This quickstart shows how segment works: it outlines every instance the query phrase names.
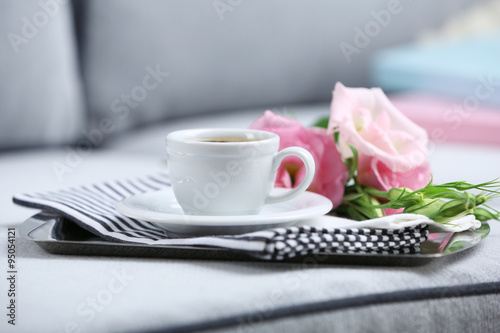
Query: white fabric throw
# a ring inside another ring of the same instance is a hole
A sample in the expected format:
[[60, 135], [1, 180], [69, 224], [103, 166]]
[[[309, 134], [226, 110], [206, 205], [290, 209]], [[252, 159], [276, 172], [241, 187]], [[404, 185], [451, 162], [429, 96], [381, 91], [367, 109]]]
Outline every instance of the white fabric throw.
[[332, 227], [353, 228], [367, 228], [396, 229], [407, 227], [412, 227], [421, 224], [428, 224], [430, 232], [459, 232], [471, 229], [475, 229], [481, 227], [481, 222], [476, 219], [473, 215], [468, 215], [452, 221], [444, 223], [438, 223], [423, 215], [415, 214], [409, 214], [401, 213], [364, 221], [358, 221], [327, 215], [318, 217], [307, 221], [307, 225], [324, 228]]

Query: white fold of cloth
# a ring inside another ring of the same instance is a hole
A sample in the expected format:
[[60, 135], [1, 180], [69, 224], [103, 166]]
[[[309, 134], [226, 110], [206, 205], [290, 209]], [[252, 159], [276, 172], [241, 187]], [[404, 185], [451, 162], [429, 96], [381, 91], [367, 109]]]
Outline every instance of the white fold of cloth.
[[399, 229], [407, 227], [413, 227], [422, 224], [428, 224], [430, 232], [459, 232], [471, 229], [475, 229], [481, 226], [481, 222], [476, 219], [473, 215], [467, 215], [449, 222], [443, 223], [438, 223], [423, 215], [416, 214], [401, 213], [364, 221], [357, 221], [349, 219], [327, 215], [308, 220], [305, 224], [315, 227], [320, 228], [366, 228], [370, 229], [374, 228], [389, 229]]

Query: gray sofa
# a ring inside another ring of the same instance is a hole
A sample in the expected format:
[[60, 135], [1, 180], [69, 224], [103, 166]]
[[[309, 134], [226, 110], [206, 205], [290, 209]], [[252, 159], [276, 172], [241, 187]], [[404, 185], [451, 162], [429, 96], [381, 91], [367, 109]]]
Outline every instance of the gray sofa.
[[[428, 1], [411, 2], [364, 1], [354, 4], [318, 1], [313, 5], [300, 1], [232, 1], [225, 10], [220, 8], [220, 1], [127, 1], [7, 0], [0, 4], [2, 38], [0, 42], [1, 75], [0, 80], [0, 149], [76, 143], [110, 118], [114, 126], [104, 134], [107, 139], [124, 129], [189, 115], [255, 108], [281, 108], [299, 104], [329, 102], [335, 81], [341, 81], [347, 86], [369, 86], [369, 62], [374, 52], [381, 48], [413, 40], [423, 31], [440, 26], [444, 20], [467, 9], [467, 0], [438, 2]], [[347, 57], [342, 45], [356, 45], [357, 29], [363, 29], [384, 12], [389, 13], [388, 22], [360, 51]]]
[[[368, 70], [370, 57], [379, 48], [413, 40], [421, 31], [438, 26], [448, 17], [464, 9], [466, 1], [402, 1], [388, 26], [348, 62], [338, 45], [353, 42], [355, 29], [374, 19], [373, 12], [389, 9], [386, 1], [337, 2], [263, 1], [22, 1], [0, 2], [0, 55], [0, 160], [2, 213], [0, 235], [2, 262], [6, 263], [8, 227], [18, 227], [38, 211], [11, 204], [13, 194], [65, 188], [108, 179], [118, 179], [165, 170], [164, 135], [173, 130], [192, 127], [246, 127], [268, 108], [280, 113], [292, 113], [307, 126], [328, 113], [334, 82], [341, 81], [348, 86], [370, 86]], [[294, 263], [282, 263], [187, 259], [130, 258], [91, 255], [77, 256], [49, 254], [34, 242], [18, 237], [16, 241], [16, 326], [8, 324], [5, 314], [0, 322], [1, 332], [185, 332], [189, 331], [246, 332], [448, 332], [452, 331], [495, 332], [500, 329], [498, 310], [500, 303], [500, 223], [490, 222], [491, 234], [473, 249], [414, 267], [324, 264], [319, 256]], [[499, 147], [448, 143], [438, 143], [429, 157], [437, 183], [461, 179], [478, 182], [498, 177]], [[8, 303], [6, 279], [0, 285], [4, 310]], [[62, 174], [53, 166], [68, 165]]]

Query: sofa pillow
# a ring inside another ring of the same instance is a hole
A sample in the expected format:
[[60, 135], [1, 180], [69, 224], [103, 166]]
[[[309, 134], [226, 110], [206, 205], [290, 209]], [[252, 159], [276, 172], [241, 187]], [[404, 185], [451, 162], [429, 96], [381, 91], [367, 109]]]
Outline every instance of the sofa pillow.
[[[423, 29], [434, 26], [441, 20], [459, 10], [466, 1], [462, 0], [408, 2], [395, 0], [340, 2], [322, 0], [313, 2], [281, 0], [265, 1], [257, 0], [163, 1], [87, 0], [82, 2], [85, 7], [83, 25], [83, 67], [90, 111], [94, 119], [91, 130], [97, 131], [99, 122], [113, 119], [113, 129], [152, 122], [170, 117], [235, 109], [279, 107], [299, 103], [328, 102], [336, 80], [350, 86], [368, 86], [368, 61], [373, 51], [384, 46], [410, 40]], [[363, 31], [378, 29], [376, 36], [372, 32], [366, 45], [356, 44], [359, 29]], [[348, 45], [360, 47], [352, 54]]]
[[15, 148], [26, 146], [53, 145], [71, 143], [79, 136], [84, 124], [84, 108], [82, 104], [81, 85], [76, 58], [71, 5], [68, 1], [56, 0], [24, 1], [7, 0], [0, 2], [0, 83], [0, 149]]

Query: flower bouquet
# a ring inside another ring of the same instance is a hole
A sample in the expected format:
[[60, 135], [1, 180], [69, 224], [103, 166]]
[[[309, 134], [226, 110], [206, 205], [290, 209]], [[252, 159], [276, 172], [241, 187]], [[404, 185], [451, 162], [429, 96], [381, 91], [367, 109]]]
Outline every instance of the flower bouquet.
[[[249, 127], [273, 132], [281, 136], [280, 149], [292, 146], [304, 147], [313, 155], [316, 165], [315, 177], [308, 190], [324, 195], [332, 201], [334, 208], [330, 214], [361, 221], [401, 213], [420, 214], [444, 226], [453, 226], [454, 222], [463, 217], [473, 220], [472, 227], [481, 225], [478, 221], [499, 220], [499, 212], [486, 204], [499, 193], [500, 182], [495, 180], [477, 184], [459, 181], [442, 184], [433, 184], [427, 150], [428, 136], [426, 131], [411, 121], [392, 104], [380, 88], [348, 88], [337, 82], [334, 90], [330, 116], [319, 120], [313, 127], [307, 128], [297, 121], [268, 111]], [[299, 159], [291, 157], [284, 160], [278, 171], [275, 186], [291, 188], [300, 183], [305, 173], [304, 167]]]

